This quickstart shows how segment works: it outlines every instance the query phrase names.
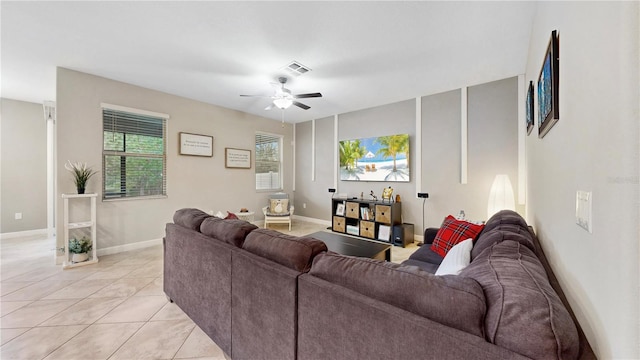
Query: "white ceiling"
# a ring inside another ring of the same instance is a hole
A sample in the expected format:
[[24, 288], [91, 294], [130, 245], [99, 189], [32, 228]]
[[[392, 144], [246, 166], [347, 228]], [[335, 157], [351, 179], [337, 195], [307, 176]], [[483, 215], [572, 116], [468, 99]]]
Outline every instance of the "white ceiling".
[[240, 97], [239, 94], [271, 94], [270, 83], [285, 72], [281, 69], [294, 59], [311, 68], [311, 72], [289, 80], [287, 87], [294, 93], [322, 92], [323, 98], [300, 99], [312, 109], [305, 111], [294, 106], [285, 111], [286, 122], [297, 122], [334, 115], [509, 77], [524, 73], [535, 6], [532, 2], [207, 2], [1, 2], [1, 97], [41, 103], [45, 100], [55, 100], [55, 68], [59, 66], [262, 116], [280, 120], [281, 110], [264, 111], [270, 99]]

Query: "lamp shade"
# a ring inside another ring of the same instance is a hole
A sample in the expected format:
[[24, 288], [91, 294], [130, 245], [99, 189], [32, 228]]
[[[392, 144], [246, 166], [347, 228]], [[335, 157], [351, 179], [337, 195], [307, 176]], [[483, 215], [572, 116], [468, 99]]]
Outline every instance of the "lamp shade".
[[504, 209], [515, 210], [515, 203], [513, 189], [508, 175], [504, 174], [500, 174], [495, 177], [490, 190], [487, 212], [487, 220], [496, 213]]

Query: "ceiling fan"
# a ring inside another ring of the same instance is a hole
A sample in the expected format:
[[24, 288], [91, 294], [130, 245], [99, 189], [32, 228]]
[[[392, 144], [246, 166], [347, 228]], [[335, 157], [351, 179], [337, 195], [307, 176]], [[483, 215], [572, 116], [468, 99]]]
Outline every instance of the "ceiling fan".
[[322, 93], [291, 94], [290, 90], [284, 87], [287, 81], [287, 77], [278, 77], [279, 84], [271, 83], [274, 87], [274, 95], [239, 95], [243, 97], [265, 97], [273, 99], [272, 103], [265, 108], [265, 110], [271, 110], [274, 106], [283, 110], [286, 109], [292, 105], [294, 105], [304, 110], [308, 110], [310, 107], [297, 101], [295, 99], [322, 97]]

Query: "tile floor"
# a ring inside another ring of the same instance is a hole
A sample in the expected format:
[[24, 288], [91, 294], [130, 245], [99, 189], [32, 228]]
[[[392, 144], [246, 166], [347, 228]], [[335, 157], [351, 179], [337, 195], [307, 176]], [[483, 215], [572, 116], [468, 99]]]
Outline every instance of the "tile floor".
[[[55, 242], [39, 235], [1, 240], [0, 252], [0, 358], [4, 360], [13, 359], [210, 359], [224, 359], [224, 353], [174, 304], [168, 302], [162, 290], [162, 246], [99, 257], [99, 263], [65, 270], [53, 264]], [[327, 228], [321, 225], [294, 220], [293, 230], [289, 233], [286, 226], [272, 226], [276, 230], [295, 235], [305, 235]], [[411, 246], [406, 248], [392, 247], [392, 262], [401, 262], [418, 248]]]

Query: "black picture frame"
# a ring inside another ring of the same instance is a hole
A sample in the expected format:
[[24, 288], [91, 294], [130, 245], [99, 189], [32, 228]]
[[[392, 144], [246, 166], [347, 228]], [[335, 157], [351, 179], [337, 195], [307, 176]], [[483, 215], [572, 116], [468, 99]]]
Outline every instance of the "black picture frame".
[[551, 36], [540, 72], [537, 85], [538, 107], [538, 120], [539, 138], [543, 138], [556, 123], [559, 119], [559, 43], [556, 29], [551, 34]]
[[527, 135], [530, 135], [534, 127], [534, 88], [533, 81], [530, 81], [527, 92], [526, 101], [526, 127]]

